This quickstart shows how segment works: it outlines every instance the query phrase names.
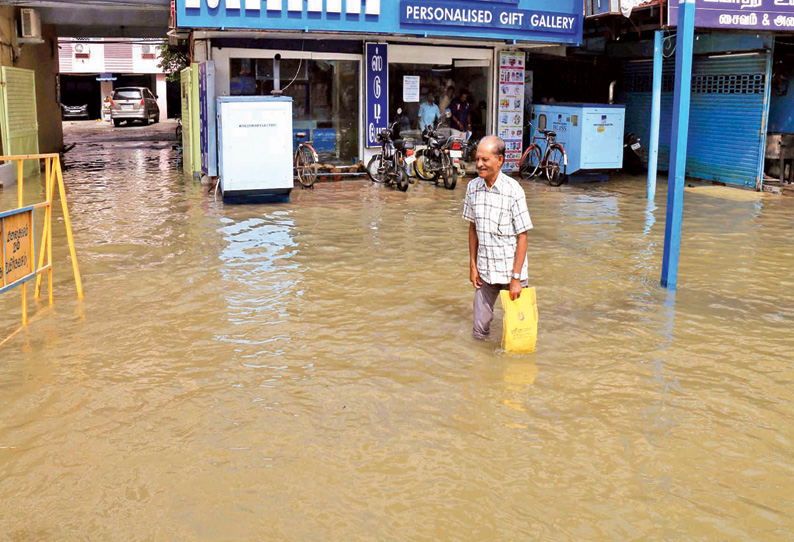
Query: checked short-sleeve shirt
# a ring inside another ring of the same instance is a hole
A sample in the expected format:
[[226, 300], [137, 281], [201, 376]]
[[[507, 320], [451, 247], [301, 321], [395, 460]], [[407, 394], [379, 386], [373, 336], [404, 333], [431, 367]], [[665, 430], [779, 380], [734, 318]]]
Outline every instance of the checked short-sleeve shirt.
[[[511, 278], [517, 243], [517, 235], [526, 231], [533, 227], [528, 210], [524, 191], [514, 179], [500, 172], [499, 176], [489, 191], [483, 178], [478, 177], [468, 183], [463, 211], [463, 218], [475, 224], [478, 238], [477, 269], [482, 280], [489, 284], [508, 284]], [[527, 258], [525, 257], [521, 272], [521, 281], [528, 280]]]

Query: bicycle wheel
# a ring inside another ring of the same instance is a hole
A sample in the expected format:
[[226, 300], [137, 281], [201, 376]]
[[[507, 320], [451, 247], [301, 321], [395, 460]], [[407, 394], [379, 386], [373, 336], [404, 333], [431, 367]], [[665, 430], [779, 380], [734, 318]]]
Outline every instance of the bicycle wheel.
[[385, 174], [383, 170], [382, 158], [382, 154], [378, 153], [371, 158], [368, 163], [366, 168], [367, 174], [371, 181], [379, 183], [385, 183]]
[[296, 162], [296, 169], [299, 182], [305, 187], [312, 187], [317, 177], [318, 166], [313, 149], [307, 145], [303, 144], [299, 146]]
[[547, 152], [545, 163], [545, 172], [548, 182], [552, 186], [559, 186], [563, 183], [565, 175], [566, 156], [563, 148], [559, 145], [553, 144]]
[[519, 166], [519, 176], [523, 179], [528, 179], [535, 176], [540, 172], [541, 158], [541, 153], [539, 147], [533, 144], [528, 147], [521, 158]]

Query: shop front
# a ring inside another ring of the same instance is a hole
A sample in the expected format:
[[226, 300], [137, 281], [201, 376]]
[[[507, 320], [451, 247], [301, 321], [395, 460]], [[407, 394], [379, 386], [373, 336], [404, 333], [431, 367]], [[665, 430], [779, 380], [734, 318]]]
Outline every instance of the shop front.
[[[445, 118], [445, 111], [460, 101], [461, 92], [465, 91], [471, 124], [472, 137], [478, 139], [492, 130], [493, 118], [494, 48], [476, 48], [410, 45], [395, 44], [388, 47], [389, 111], [394, 112], [401, 108], [403, 112], [399, 119], [403, 125], [403, 133], [418, 138], [425, 123], [439, 120], [449, 124], [453, 122]], [[421, 106], [426, 103], [431, 103], [437, 107], [428, 114]], [[392, 113], [392, 121], [397, 117]]]
[[[509, 50], [522, 55], [547, 45], [576, 45], [581, 43], [583, 0], [406, 1], [338, 0], [176, 0], [176, 29], [191, 32], [194, 60], [215, 63], [215, 96], [270, 95], [276, 88], [293, 100], [293, 131], [308, 131], [322, 162], [345, 165], [365, 162], [378, 148], [374, 136], [391, 121], [399, 120], [409, 135], [418, 137], [422, 126], [437, 116], [444, 118], [444, 110], [455, 104], [465, 104], [473, 138], [503, 130], [500, 100], [506, 90], [512, 91], [510, 107], [523, 102], [523, 69], [513, 75], [521, 78], [521, 87], [501, 84], [500, 55]], [[511, 132], [520, 134], [523, 117]], [[509, 121], [515, 123], [516, 114], [510, 114]]]

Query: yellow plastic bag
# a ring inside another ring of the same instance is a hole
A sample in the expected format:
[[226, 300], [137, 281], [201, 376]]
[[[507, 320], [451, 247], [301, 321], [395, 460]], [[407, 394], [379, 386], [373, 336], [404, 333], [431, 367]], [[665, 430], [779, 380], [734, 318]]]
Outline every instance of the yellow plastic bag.
[[502, 348], [507, 351], [521, 353], [531, 353], [535, 351], [537, 335], [538, 312], [537, 307], [536, 292], [534, 287], [523, 289], [519, 298], [511, 302], [509, 291], [505, 290], [499, 292], [505, 314], [503, 322]]

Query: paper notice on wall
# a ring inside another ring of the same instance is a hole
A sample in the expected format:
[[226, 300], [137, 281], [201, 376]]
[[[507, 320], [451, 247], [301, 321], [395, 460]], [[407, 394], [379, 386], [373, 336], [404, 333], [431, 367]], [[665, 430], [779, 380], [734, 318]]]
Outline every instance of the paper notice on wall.
[[521, 157], [523, 136], [525, 87], [525, 54], [521, 52], [501, 52], [499, 66], [498, 132], [499, 136], [504, 140], [506, 148], [503, 171], [511, 172], [517, 169]]
[[420, 76], [404, 76], [403, 81], [403, 102], [408, 103], [416, 103], [420, 101]]

